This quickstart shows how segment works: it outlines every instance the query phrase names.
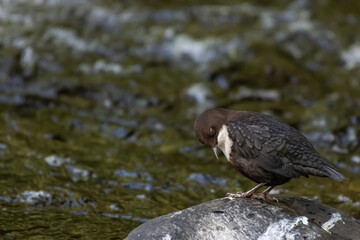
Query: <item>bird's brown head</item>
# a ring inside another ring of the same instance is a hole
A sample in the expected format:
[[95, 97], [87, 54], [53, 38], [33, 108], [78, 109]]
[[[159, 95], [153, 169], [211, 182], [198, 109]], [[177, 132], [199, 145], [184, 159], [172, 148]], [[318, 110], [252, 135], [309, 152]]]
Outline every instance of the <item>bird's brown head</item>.
[[195, 133], [200, 142], [204, 144], [213, 148], [215, 148], [217, 144], [217, 137], [220, 130], [224, 123], [225, 125], [227, 121], [226, 115], [227, 117], [227, 113], [225, 109], [220, 109], [216, 108], [218, 109], [213, 109], [207, 110], [199, 115], [195, 121], [194, 126]]

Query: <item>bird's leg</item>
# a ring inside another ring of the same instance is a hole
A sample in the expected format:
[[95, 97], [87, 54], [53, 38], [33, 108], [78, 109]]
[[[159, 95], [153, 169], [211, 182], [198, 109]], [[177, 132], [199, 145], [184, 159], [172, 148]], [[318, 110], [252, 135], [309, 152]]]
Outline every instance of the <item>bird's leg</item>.
[[279, 203], [279, 200], [277, 198], [268, 196], [269, 192], [276, 186], [272, 186], [268, 187], [265, 191], [264, 189], [263, 193], [265, 201], [269, 200], [272, 201], [277, 201], [275, 202]]
[[262, 200], [266, 202], [273, 202], [275, 201], [279, 203], [278, 199], [277, 199], [274, 197], [272, 197], [268, 196], [269, 192], [276, 186], [271, 186], [269, 187], [263, 191], [261, 195], [254, 195], [254, 199], [255, 198]]
[[238, 192], [234, 194], [232, 193], [228, 193], [227, 192], [226, 197], [233, 198], [251, 197], [252, 197], [256, 191], [265, 185], [267, 184], [265, 183], [261, 183], [259, 184], [253, 188], [246, 192], [242, 193], [243, 192]]

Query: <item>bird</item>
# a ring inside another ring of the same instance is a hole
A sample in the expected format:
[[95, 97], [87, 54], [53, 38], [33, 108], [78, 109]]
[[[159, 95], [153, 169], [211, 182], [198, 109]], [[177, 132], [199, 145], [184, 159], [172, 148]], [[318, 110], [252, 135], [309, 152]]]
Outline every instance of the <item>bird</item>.
[[[245, 192], [227, 193], [227, 197], [232, 198], [255, 198], [270, 202], [277, 201], [277, 199], [268, 195], [273, 188], [289, 181], [293, 178], [298, 178], [302, 176], [309, 177], [309, 175], [321, 177], [327, 177], [340, 182], [346, 178], [321, 157], [307, 138], [297, 130], [282, 121], [268, 115], [257, 112], [245, 111], [239, 111], [221, 108], [207, 109], [197, 117], [194, 124], [194, 128], [196, 136], [201, 143], [212, 148], [217, 159], [218, 158], [217, 149], [220, 148], [226, 158], [236, 170], [249, 179], [257, 183], [255, 187]], [[255, 192], [264, 186], [268, 186], [260, 195]]]

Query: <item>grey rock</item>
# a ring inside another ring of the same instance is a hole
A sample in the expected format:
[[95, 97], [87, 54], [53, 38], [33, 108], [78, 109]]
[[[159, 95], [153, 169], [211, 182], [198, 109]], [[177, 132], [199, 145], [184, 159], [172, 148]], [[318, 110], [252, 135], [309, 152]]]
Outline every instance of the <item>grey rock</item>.
[[163, 240], [186, 239], [196, 240], [199, 239], [229, 240], [242, 239], [242, 240], [253, 239], [263, 240], [268, 239], [308, 239], [306, 240], [315, 239], [360, 239], [360, 222], [354, 218], [331, 207], [322, 204], [316, 201], [292, 197], [283, 197], [277, 196], [279, 203], [268, 204], [254, 199], [244, 199], [246, 198], [232, 199], [226, 198], [218, 199], [152, 219], [135, 228], [128, 236], [126, 240], [160, 239]]

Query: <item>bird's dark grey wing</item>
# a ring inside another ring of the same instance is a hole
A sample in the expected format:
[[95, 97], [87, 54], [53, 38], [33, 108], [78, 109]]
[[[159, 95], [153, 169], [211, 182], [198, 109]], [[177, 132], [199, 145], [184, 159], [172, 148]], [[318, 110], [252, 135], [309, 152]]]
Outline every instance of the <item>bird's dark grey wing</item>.
[[273, 172], [286, 177], [296, 177], [312, 175], [324, 177], [329, 177], [335, 180], [340, 181], [344, 179], [343, 175], [335, 170], [334, 168], [324, 161], [308, 140], [299, 132], [295, 129], [278, 120], [266, 115], [255, 113], [247, 112], [246, 117], [228, 123], [228, 131], [230, 136], [234, 141], [232, 146], [238, 156], [249, 161], [255, 161], [257, 165], [267, 171]]
[[274, 134], [275, 129], [271, 129], [267, 126], [251, 125], [241, 121], [229, 122], [228, 127], [229, 136], [233, 139], [233, 147], [237, 156], [249, 161], [255, 161], [257, 165], [267, 171], [276, 173], [285, 177], [297, 178], [303, 175], [307, 176], [308, 174], [297, 171], [293, 164], [283, 153], [285, 152], [286, 144], [285, 138], [283, 132], [279, 131]]

